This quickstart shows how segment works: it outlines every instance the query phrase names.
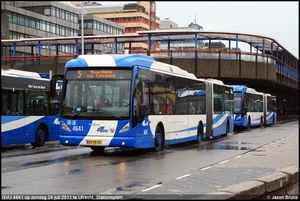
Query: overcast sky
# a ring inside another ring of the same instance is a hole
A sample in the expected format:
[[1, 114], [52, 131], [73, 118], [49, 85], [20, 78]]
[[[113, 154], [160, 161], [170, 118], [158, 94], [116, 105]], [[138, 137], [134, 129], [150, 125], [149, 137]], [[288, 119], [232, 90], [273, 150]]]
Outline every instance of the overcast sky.
[[[161, 19], [169, 18], [173, 22], [177, 23], [179, 27], [187, 27], [191, 22], [195, 22], [201, 26], [202, 26], [204, 31], [222, 31], [255, 34], [269, 37], [275, 40], [296, 57], [299, 58], [299, 1], [263, 2], [258, 1], [228, 2], [209, 1], [211, 2], [199, 1], [172, 2], [162, 1], [156, 1], [156, 15]], [[137, 1], [117, 1], [113, 2], [103, 1], [96, 1], [104, 5], [134, 3]]]

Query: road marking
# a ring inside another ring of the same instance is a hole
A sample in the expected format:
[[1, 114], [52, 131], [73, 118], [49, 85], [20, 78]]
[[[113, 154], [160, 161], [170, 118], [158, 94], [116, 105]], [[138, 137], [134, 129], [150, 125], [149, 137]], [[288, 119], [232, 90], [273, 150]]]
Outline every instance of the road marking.
[[162, 185], [160, 184], [158, 185], [156, 185], [151, 187], [147, 189], [142, 190], [142, 192], [145, 192], [158, 187]]
[[180, 177], [174, 178], [176, 179], [180, 179], [190, 176], [192, 174], [188, 174], [184, 175]]
[[226, 160], [221, 162], [218, 164], [222, 164], [228, 162], [230, 160]]
[[212, 168], [214, 166], [210, 166], [206, 167], [201, 169], [202, 170], [204, 170]]

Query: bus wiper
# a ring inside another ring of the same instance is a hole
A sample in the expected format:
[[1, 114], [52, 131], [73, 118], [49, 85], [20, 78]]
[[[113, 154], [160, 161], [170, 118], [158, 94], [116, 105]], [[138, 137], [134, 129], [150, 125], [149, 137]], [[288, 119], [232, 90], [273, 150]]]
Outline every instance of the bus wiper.
[[80, 112], [77, 113], [70, 117], [72, 119], [81, 113], [78, 113]]
[[118, 116], [113, 116], [116, 118], [120, 120], [123, 119], [122, 117]]
[[113, 117], [117, 119], [124, 119], [122, 117], [113, 115], [106, 115], [109, 113], [102, 113], [104, 112], [100, 113], [105, 115], [105, 117]]
[[122, 117], [113, 115], [111, 115], [107, 117], [112, 117], [116, 118], [120, 120], [123, 119]]

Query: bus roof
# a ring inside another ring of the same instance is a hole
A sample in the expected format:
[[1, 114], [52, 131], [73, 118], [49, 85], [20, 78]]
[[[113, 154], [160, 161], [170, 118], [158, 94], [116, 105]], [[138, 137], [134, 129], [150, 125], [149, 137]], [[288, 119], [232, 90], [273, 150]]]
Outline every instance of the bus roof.
[[5, 69], [1, 69], [1, 87], [8, 87], [25, 89], [40, 90], [49, 90], [50, 88], [50, 80], [45, 78], [43, 78], [38, 74], [40, 73], [26, 71], [10, 69], [6, 70]]
[[157, 61], [153, 58], [145, 55], [139, 54], [102, 54], [100, 55], [80, 55], [75, 59], [68, 61], [65, 65], [66, 68], [79, 67], [131, 67], [137, 64], [145, 66], [148, 66]]
[[25, 71], [21, 70], [9, 69], [1, 69], [1, 75], [4, 76], [17, 77], [21, 77], [31, 79], [38, 79], [40, 78], [45, 79], [41, 77], [39, 73], [35, 72]]
[[148, 70], [159, 72], [171, 74], [179, 76], [186, 77], [193, 79], [197, 79], [195, 75], [184, 70], [176, 66], [164, 63], [157, 61], [152, 57], [141, 54], [104, 54], [102, 55], [81, 55], [76, 58], [69, 61], [65, 64], [65, 68], [88, 67], [132, 67], [136, 65], [142, 66], [150, 69]]
[[243, 92], [255, 94], [259, 94], [263, 95], [263, 93], [261, 92], [256, 91], [254, 88], [247, 87], [246, 85], [229, 85], [233, 87], [235, 93], [236, 92]]

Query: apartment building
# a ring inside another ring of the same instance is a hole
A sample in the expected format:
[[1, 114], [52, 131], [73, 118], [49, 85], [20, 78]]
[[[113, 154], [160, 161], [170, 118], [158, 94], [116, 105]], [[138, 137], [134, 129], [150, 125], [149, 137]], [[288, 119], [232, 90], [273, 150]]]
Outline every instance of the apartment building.
[[[130, 3], [122, 5], [122, 4], [101, 5], [101, 3], [85, 1], [82, 6], [81, 1], [71, 1], [70, 4], [74, 5], [79, 8], [83, 7], [85, 15], [91, 15], [96, 16], [124, 26], [125, 30], [124, 34], [132, 34], [137, 32], [137, 31], [158, 30], [160, 29], [160, 21], [156, 14], [156, 5], [155, 1], [137, 1], [137, 3]], [[145, 43], [135, 43], [130, 45], [130, 50], [147, 50], [148, 46], [146, 41]], [[153, 42], [151, 49], [155, 49], [158, 48], [158, 43]], [[129, 48], [129, 44], [125, 44], [125, 49]]]

